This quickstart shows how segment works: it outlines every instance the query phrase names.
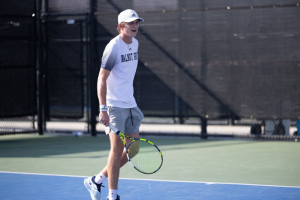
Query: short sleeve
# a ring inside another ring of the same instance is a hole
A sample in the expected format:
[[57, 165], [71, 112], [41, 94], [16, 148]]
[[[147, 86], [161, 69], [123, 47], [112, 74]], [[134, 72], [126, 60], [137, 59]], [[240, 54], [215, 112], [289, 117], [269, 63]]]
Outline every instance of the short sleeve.
[[106, 47], [103, 54], [102, 59], [101, 68], [107, 69], [107, 70], [111, 71], [115, 65], [117, 61], [118, 52], [118, 48], [116, 44], [117, 43], [109, 43]]

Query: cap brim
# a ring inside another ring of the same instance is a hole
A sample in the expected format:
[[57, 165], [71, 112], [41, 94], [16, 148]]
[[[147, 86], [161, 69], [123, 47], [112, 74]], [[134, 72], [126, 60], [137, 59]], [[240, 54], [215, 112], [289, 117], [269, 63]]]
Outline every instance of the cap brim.
[[139, 20], [142, 22], [143, 22], [145, 21], [141, 18], [140, 18], [132, 17], [134, 18], [130, 18], [124, 21], [125, 22], [131, 22], [138, 19]]

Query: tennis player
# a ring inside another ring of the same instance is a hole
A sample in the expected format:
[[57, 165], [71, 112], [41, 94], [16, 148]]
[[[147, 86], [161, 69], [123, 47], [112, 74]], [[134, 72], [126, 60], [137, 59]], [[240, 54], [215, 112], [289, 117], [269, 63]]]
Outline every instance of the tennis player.
[[[133, 82], [138, 63], [138, 41], [134, 38], [137, 34], [139, 27], [139, 23], [144, 21], [134, 10], [128, 9], [121, 12], [118, 16], [118, 29], [119, 35], [111, 40], [106, 47], [103, 54], [100, 72], [98, 78], [97, 89], [100, 108], [99, 120], [105, 127], [106, 134], [109, 134], [111, 147], [106, 167], [97, 175], [88, 178], [83, 181], [93, 200], [100, 200], [101, 187], [105, 179], [109, 177], [109, 195], [106, 200], [119, 200], [118, 189], [119, 172], [121, 167], [128, 161], [126, 154], [124, 150], [124, 146], [119, 136], [112, 132], [108, 127], [109, 123], [115, 126], [121, 132], [127, 134], [131, 137], [138, 138], [139, 136], [139, 128], [143, 118], [143, 114], [137, 105], [133, 93]], [[130, 140], [126, 138], [126, 144], [128, 145]]]

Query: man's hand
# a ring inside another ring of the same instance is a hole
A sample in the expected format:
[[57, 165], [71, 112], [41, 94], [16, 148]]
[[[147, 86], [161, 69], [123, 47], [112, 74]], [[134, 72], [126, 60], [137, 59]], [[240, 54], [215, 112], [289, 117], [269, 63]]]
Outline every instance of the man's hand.
[[99, 122], [104, 125], [107, 126], [109, 126], [109, 117], [107, 112], [106, 111], [102, 111], [101, 113], [100, 111], [99, 118]]

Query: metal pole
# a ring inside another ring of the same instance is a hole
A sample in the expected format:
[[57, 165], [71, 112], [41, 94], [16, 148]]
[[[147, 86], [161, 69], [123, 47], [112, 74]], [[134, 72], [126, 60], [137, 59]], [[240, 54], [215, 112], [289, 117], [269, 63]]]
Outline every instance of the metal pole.
[[97, 108], [96, 103], [96, 96], [97, 98], [96, 91], [96, 84], [95, 77], [96, 69], [95, 71], [94, 46], [95, 42], [94, 37], [95, 30], [94, 25], [95, 21], [94, 10], [95, 9], [94, 0], [90, 0], [90, 67], [90, 71], [89, 69], [90, 75], [90, 120], [91, 134], [92, 136], [96, 136], [96, 112]]
[[[201, 48], [200, 50], [201, 64], [200, 68], [201, 72], [201, 79], [204, 83], [206, 78], [207, 73], [207, 69], [208, 61], [206, 45], [206, 14], [205, 12], [201, 12], [201, 33], [200, 31], [201, 39]], [[203, 139], [207, 139], [207, 118], [202, 117], [201, 120], [201, 138]], [[204, 9], [206, 6], [205, 2], [201, 2], [201, 5]], [[203, 108], [204, 113], [207, 114], [207, 111], [205, 105]], [[206, 100], [207, 102], [206, 94], [205, 92], [203, 97], [205, 102]]]
[[41, 11], [41, 1], [37, 0], [36, 2], [36, 6], [37, 32], [38, 41], [37, 46], [37, 72], [38, 76], [37, 76], [38, 96], [38, 133], [39, 135], [43, 135], [43, 88], [43, 74], [42, 55], [42, 48], [43, 44], [42, 35], [42, 30]]
[[203, 139], [207, 139], [207, 119], [203, 118], [201, 118], [201, 138]]

